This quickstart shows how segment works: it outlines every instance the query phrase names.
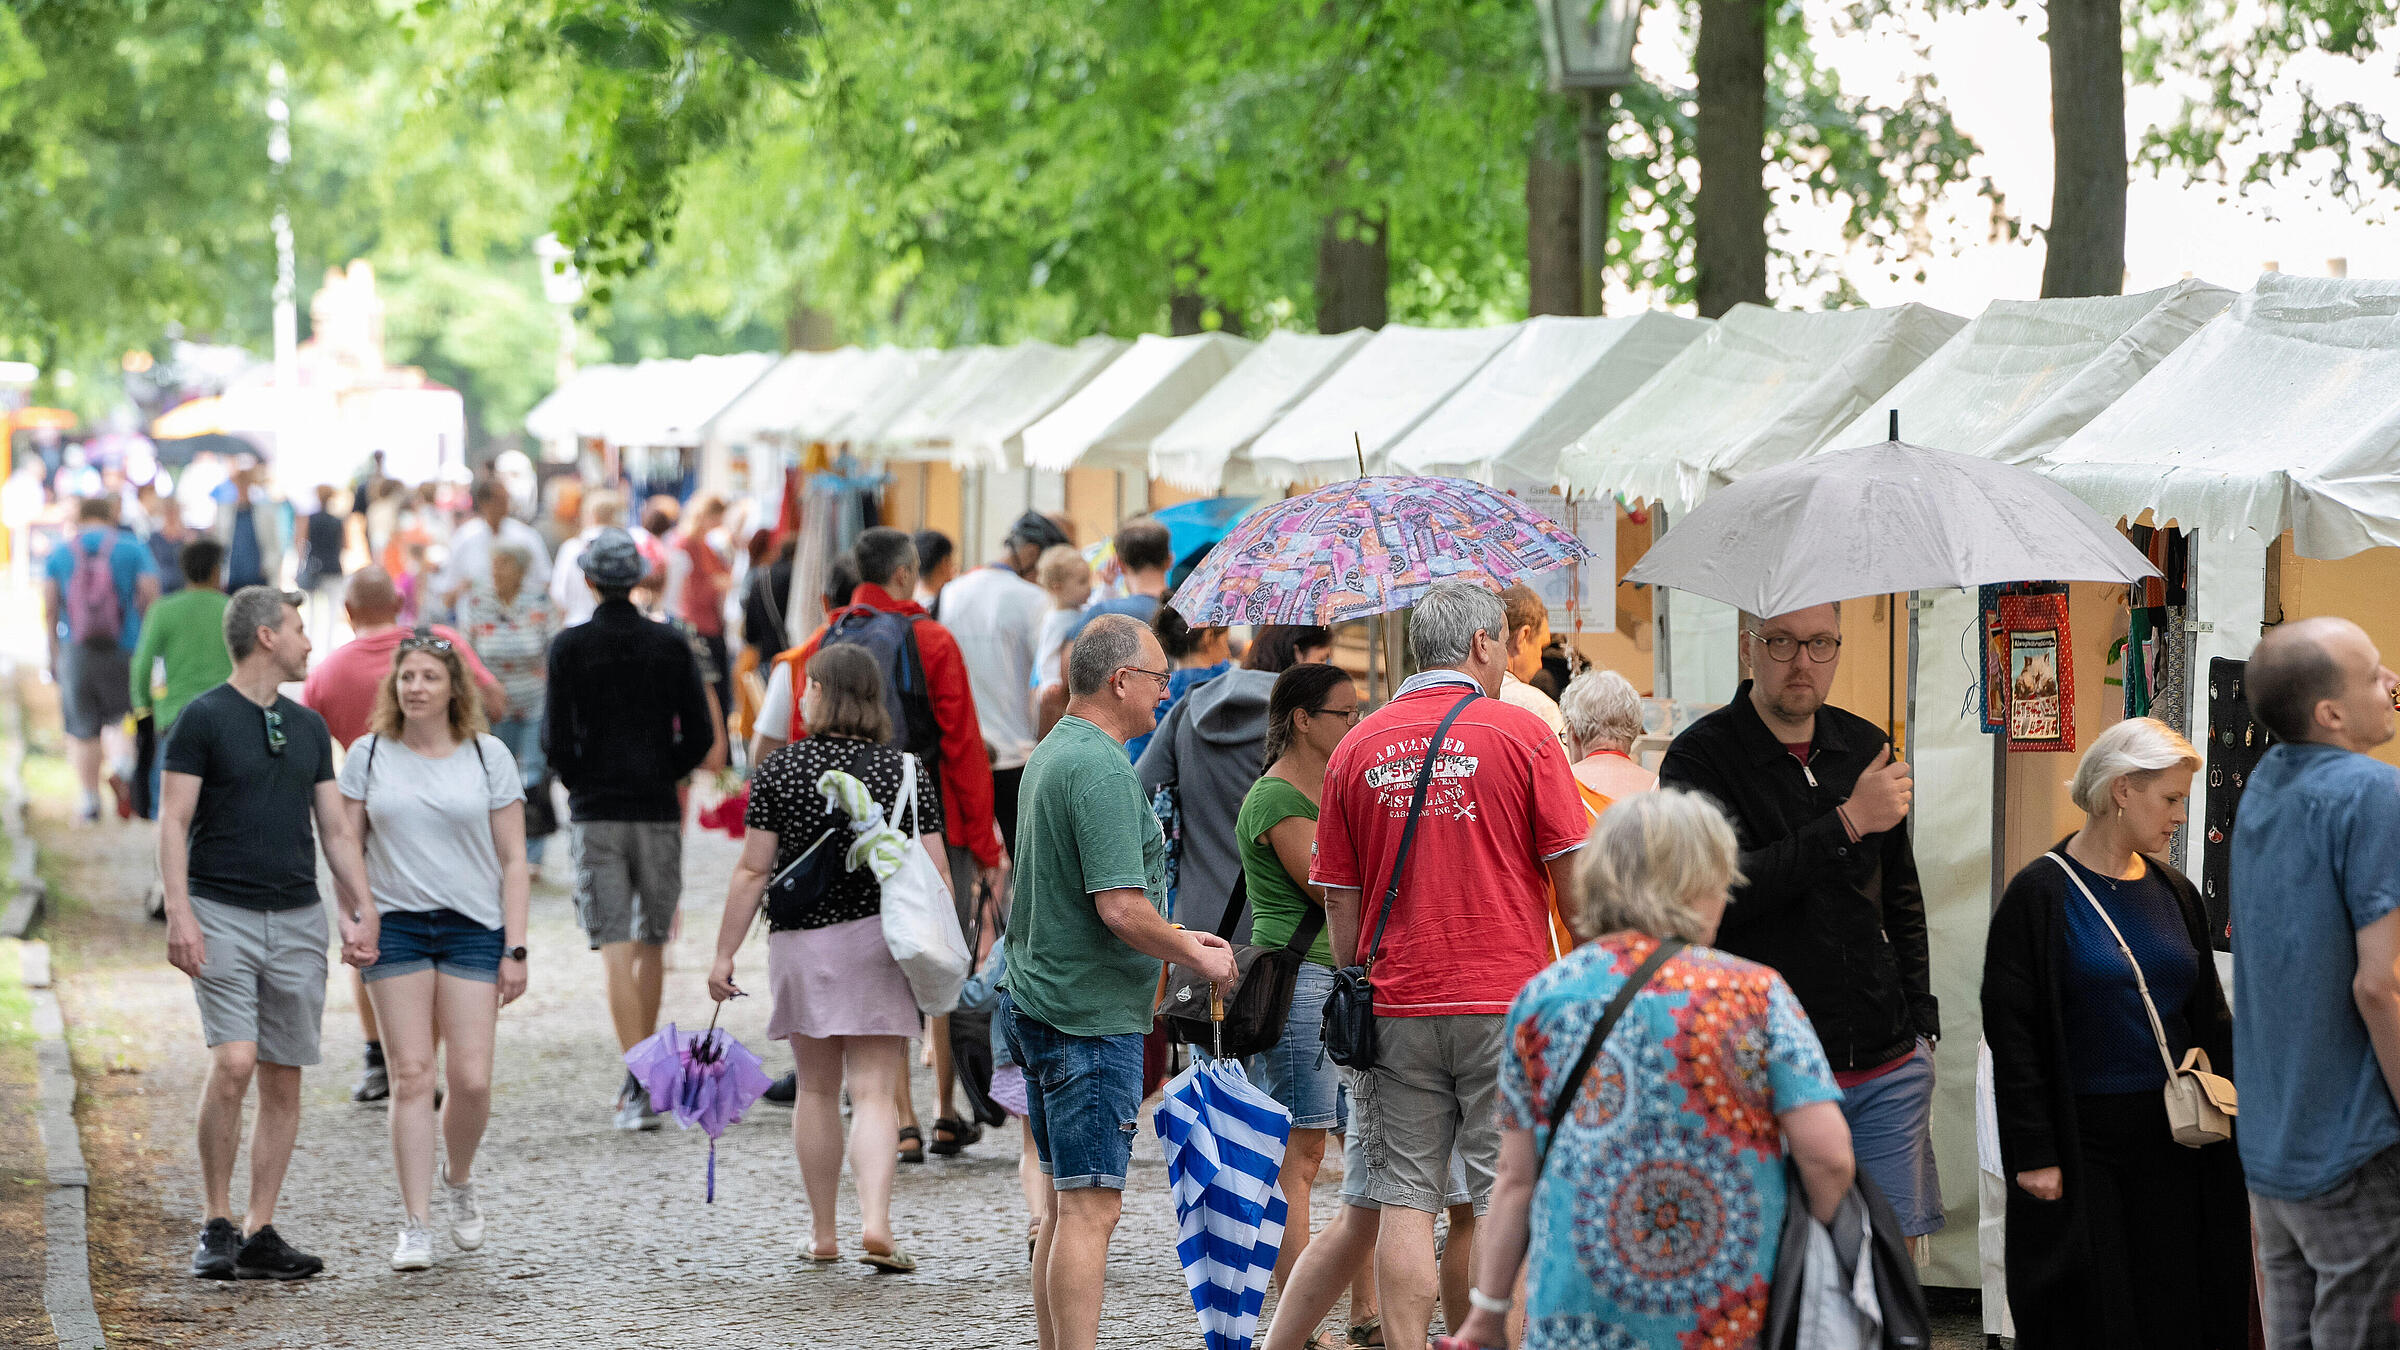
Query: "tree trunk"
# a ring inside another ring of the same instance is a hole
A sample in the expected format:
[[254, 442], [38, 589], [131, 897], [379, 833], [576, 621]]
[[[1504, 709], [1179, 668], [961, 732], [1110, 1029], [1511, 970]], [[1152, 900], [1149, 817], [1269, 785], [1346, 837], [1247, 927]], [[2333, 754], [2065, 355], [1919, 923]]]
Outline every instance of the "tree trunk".
[[796, 289], [785, 322], [785, 341], [787, 350], [796, 351], [830, 350], [838, 346], [839, 325], [833, 315], [810, 304]]
[[1695, 149], [1700, 178], [1695, 207], [1696, 253], [1699, 313], [1715, 319], [1739, 302], [1766, 303], [1767, 221], [1769, 202], [1765, 181], [1766, 10], [1763, 0], [1700, 0], [1696, 47], [1697, 107]]
[[1536, 124], [1534, 143], [1528, 161], [1526, 190], [1529, 314], [1576, 315], [1582, 313], [1580, 240], [1581, 210], [1581, 172], [1571, 137], [1563, 134], [1553, 118], [1543, 117]]
[[2053, 90], [2054, 198], [2041, 291], [2044, 298], [2120, 294], [2124, 283], [2128, 152], [2125, 118], [2123, 20], [2118, 0], [2048, 0], [2048, 47]]
[[1357, 211], [1344, 211], [1326, 217], [1320, 234], [1316, 286], [1318, 328], [1321, 333], [1338, 333], [1356, 328], [1379, 329], [1388, 321], [1389, 264], [1383, 220]]

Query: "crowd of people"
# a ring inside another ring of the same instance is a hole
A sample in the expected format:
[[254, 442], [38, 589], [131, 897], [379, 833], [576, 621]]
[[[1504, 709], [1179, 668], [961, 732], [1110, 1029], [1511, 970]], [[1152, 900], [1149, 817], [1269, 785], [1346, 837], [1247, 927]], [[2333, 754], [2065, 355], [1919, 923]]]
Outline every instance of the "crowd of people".
[[[1322, 628], [1196, 626], [1168, 603], [1169, 531], [1146, 517], [1121, 525], [1096, 569], [1062, 519], [1030, 512], [973, 568], [938, 533], [866, 528], [826, 571], [820, 626], [794, 631], [792, 547], [705, 496], [683, 511], [589, 491], [572, 534], [529, 526], [499, 480], [478, 481], [435, 552], [410, 490], [375, 475], [307, 520], [294, 591], [237, 571], [274, 555], [238, 490], [220, 538], [182, 541], [165, 595], [154, 533], [120, 530], [113, 498], [87, 500], [44, 574], [85, 816], [136, 752], [110, 743], [129, 711], [147, 712], [169, 958], [193, 978], [212, 1061], [199, 1129], [206, 1207], [194, 1275], [299, 1279], [320, 1267], [272, 1227], [320, 1025], [331, 940], [314, 878], [321, 845], [369, 1049], [356, 1097], [388, 1100], [401, 1223], [394, 1268], [432, 1264], [436, 1176], [454, 1246], [485, 1240], [472, 1166], [489, 1108], [495, 1013], [527, 987], [526, 911], [563, 786], [576, 918], [601, 959], [618, 1050], [655, 1031], [695, 774], [743, 766], [745, 832], [708, 978], [714, 998], [767, 993], [810, 1218], [796, 1260], [844, 1260], [833, 1215], [845, 1159], [862, 1215], [859, 1261], [914, 1270], [891, 1199], [897, 1167], [977, 1146], [995, 1120], [1018, 1119], [1037, 1333], [1044, 1350], [1092, 1347], [1142, 1106], [1167, 1075], [1154, 1017], [1165, 963], [1231, 987], [1238, 943], [1299, 959], [1280, 1035], [1246, 1069], [1292, 1118], [1279, 1181], [1293, 1216], [1276, 1268], [1268, 1350], [1425, 1343], [1437, 1316], [1463, 1346], [1751, 1345], [1765, 1317], [1788, 1207], [1830, 1223], [1865, 1179], [1904, 1244], [1943, 1226], [1932, 1140], [1933, 1046], [1944, 1030], [1909, 825], [1915, 781], [1880, 725], [1828, 704], [1843, 645], [1838, 605], [1742, 619], [1745, 682], [1644, 768], [1642, 698], [1612, 671], [1557, 678], [1543, 603], [1523, 586], [1435, 585], [1411, 614], [1412, 675], [1370, 711]], [[2400, 776], [2370, 753], [2393, 737], [2396, 678], [2357, 626], [2319, 618], [2272, 629], [2249, 664], [2249, 699], [2276, 742], [2250, 780], [2232, 846], [2234, 998], [2226, 998], [2198, 892], [2168, 860], [2200, 757], [2170, 726], [2133, 718], [2094, 738], [2073, 775], [2083, 826], [2015, 876], [1991, 917], [1981, 1000], [2008, 1183], [2006, 1286], [2026, 1346], [2246, 1346], [2255, 1307], [2271, 1346], [2385, 1345], [2400, 1329]], [[850, 863], [851, 794], [922, 852], [946, 883], [976, 970], [955, 1009], [926, 1017], [882, 938], [879, 873]], [[2187, 1140], [2170, 1118], [2180, 1082], [2239, 1069], [2239, 1130]], [[228, 1194], [244, 1097], [260, 1099], [241, 1226]], [[336, 588], [349, 637], [312, 666], [312, 599]], [[616, 1127], [655, 1129], [656, 1107], [629, 1072], [610, 1089]], [[926, 1043], [938, 1098], [928, 1138], [909, 1089], [909, 1041]], [[1313, 1233], [1308, 1196], [1338, 1139], [1342, 1205]], [[1373, 1011], [1368, 1050], [1330, 1025], [1362, 987]], [[764, 964], [741, 971], [762, 913]]]

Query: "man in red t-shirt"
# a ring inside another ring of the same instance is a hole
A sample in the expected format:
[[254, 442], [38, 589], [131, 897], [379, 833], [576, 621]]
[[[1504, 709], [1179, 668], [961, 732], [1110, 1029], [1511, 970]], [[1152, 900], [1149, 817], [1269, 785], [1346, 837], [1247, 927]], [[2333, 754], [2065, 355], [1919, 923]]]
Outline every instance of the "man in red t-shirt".
[[[1590, 824], [1557, 738], [1537, 716], [1495, 697], [1508, 662], [1508, 625], [1502, 600], [1475, 584], [1448, 581], [1432, 588], [1412, 613], [1410, 646], [1421, 671], [1345, 739], [1328, 764], [1311, 881], [1324, 889], [1332, 949], [1351, 962], [1367, 960], [1429, 740], [1454, 706], [1471, 699], [1442, 737], [1401, 885], [1373, 963], [1378, 1064], [1356, 1081], [1354, 1104], [1369, 1159], [1366, 1195], [1383, 1205], [1376, 1260], [1388, 1344], [1423, 1344], [1436, 1291], [1434, 1216], [1443, 1207], [1453, 1151], [1463, 1164], [1475, 1214], [1488, 1205], [1499, 1141], [1494, 1102], [1505, 1014], [1519, 988], [1551, 960], [1548, 920], [1553, 887], [1564, 892]], [[1453, 1307], [1446, 1316], [1456, 1326], [1468, 1310]]]
[[[367, 567], [349, 575], [343, 599], [354, 636], [314, 665], [304, 683], [300, 702], [322, 716], [335, 744], [345, 749], [364, 735], [382, 683], [392, 669], [396, 650], [408, 633], [397, 625], [401, 599], [390, 575], [379, 567]], [[353, 1101], [373, 1101], [388, 1098], [388, 1079], [374, 1013], [357, 968], [351, 969], [354, 999], [364, 1031], [365, 1059], [360, 1080], [353, 1088]], [[482, 696], [487, 719], [496, 721], [507, 715], [506, 697], [495, 677], [483, 666], [461, 635], [444, 625], [431, 625], [430, 634], [450, 641]]]

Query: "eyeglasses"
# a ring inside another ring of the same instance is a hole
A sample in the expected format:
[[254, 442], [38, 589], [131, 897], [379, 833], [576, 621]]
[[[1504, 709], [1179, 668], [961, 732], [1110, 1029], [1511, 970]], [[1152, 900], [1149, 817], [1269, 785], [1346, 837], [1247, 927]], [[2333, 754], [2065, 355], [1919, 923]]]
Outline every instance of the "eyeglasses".
[[1812, 662], [1820, 665], [1835, 660], [1843, 641], [1837, 637], [1820, 636], [1804, 640], [1786, 635], [1770, 636], [1750, 629], [1748, 635], [1762, 644], [1770, 658], [1779, 663], [1790, 663], [1804, 648]]
[[437, 636], [417, 635], [404, 639], [398, 646], [396, 654], [403, 655], [419, 652], [430, 652], [447, 655], [453, 651], [453, 644], [448, 640]]
[[267, 749], [270, 756], [280, 757], [285, 751], [288, 743], [283, 727], [282, 715], [274, 709], [265, 709], [263, 713]]
[[1355, 704], [1345, 709], [1335, 709], [1322, 707], [1306, 710], [1313, 716], [1326, 716], [1343, 718], [1348, 724], [1355, 725], [1364, 712], [1363, 706]]
[[1117, 674], [1129, 671], [1147, 676], [1158, 681], [1163, 690], [1171, 686], [1171, 674], [1167, 672], [1155, 671], [1133, 665], [1117, 667]]

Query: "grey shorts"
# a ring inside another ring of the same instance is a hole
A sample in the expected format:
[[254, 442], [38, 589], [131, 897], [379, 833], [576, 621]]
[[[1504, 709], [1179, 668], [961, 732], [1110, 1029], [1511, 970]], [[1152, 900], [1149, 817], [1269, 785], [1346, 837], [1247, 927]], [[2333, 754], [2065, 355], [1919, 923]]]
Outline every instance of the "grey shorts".
[[608, 944], [638, 941], [661, 946], [668, 942], [682, 887], [682, 827], [680, 822], [577, 821], [570, 824], [570, 844], [575, 877], [573, 896], [579, 921], [593, 950]]
[[1505, 1017], [1494, 1014], [1377, 1019], [1377, 1066], [1356, 1082], [1351, 1127], [1360, 1137], [1368, 1181], [1366, 1196], [1384, 1205], [1437, 1213], [1451, 1203], [1453, 1155], [1463, 1169], [1466, 1197], [1480, 1216], [1488, 1206], [1500, 1144], [1495, 1099]]
[[[1349, 1127], [1343, 1137], [1343, 1155], [1344, 1173], [1341, 1192], [1344, 1203], [1351, 1207], [1374, 1211], [1380, 1210], [1383, 1204], [1368, 1194], [1368, 1168], [1364, 1133], [1361, 1127], [1361, 1114], [1354, 1101], [1349, 1112]], [[1463, 1162], [1454, 1150], [1450, 1160], [1443, 1205], [1447, 1208], [1471, 1203]], [[1347, 1091], [1356, 1080], [1353, 1071], [1341, 1068], [1340, 1073]]]
[[319, 1064], [321, 1023], [329, 968], [327, 912], [323, 903], [280, 911], [254, 910], [194, 895], [190, 901], [207, 949], [203, 968], [193, 983], [207, 1046], [246, 1042], [254, 1044], [258, 1061], [300, 1068]]
[[120, 646], [112, 642], [102, 645], [68, 643], [61, 650], [61, 705], [66, 734], [72, 739], [89, 740], [98, 737], [104, 727], [121, 722], [131, 711], [130, 657]]

